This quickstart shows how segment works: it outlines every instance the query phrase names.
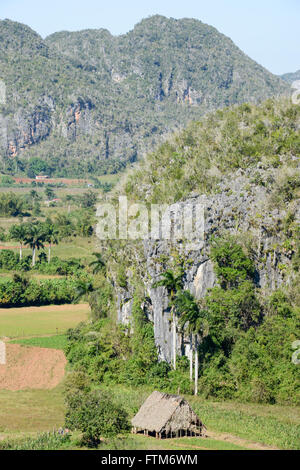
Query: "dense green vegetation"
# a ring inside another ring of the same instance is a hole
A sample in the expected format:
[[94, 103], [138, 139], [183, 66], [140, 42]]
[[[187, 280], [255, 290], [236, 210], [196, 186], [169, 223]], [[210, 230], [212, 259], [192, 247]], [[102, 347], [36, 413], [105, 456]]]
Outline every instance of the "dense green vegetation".
[[253, 61], [238, 49], [231, 40], [218, 32], [215, 28], [193, 19], [169, 19], [157, 15], [142, 21], [129, 33], [114, 38], [107, 30], [88, 30], [74, 33], [62, 32], [54, 34], [44, 40], [27, 26], [7, 20], [0, 22], [1, 51], [0, 56], [1, 73], [0, 78], [5, 82], [7, 91], [6, 104], [1, 106], [0, 113], [7, 121], [7, 138], [0, 141], [2, 159], [0, 169], [6, 174], [24, 174], [32, 177], [41, 173], [58, 176], [73, 177], [80, 175], [114, 173], [122, 171], [127, 163], [133, 162], [170, 130], [186, 125], [191, 119], [195, 120], [210, 110], [236, 103], [260, 100], [275, 95], [289, 92], [289, 86]]
[[[44, 195], [41, 195], [36, 189], [32, 189], [21, 195], [16, 194], [11, 191], [0, 193], [0, 217], [9, 217], [7, 216], [16, 217], [43, 216], [44, 211], [49, 207], [61, 207], [65, 205], [76, 207], [76, 211], [72, 214], [67, 214], [71, 217], [84, 217], [84, 212], [79, 208], [88, 209], [89, 212], [85, 211], [85, 214], [92, 215], [90, 213], [94, 208], [97, 201], [97, 192], [90, 190], [76, 196], [67, 193], [62, 200], [56, 197], [55, 190], [58, 187], [48, 184], [44, 186]], [[42, 209], [42, 203], [44, 206]]]
[[300, 179], [297, 169], [297, 157], [300, 151], [300, 138], [298, 129], [300, 118], [300, 107], [286, 100], [276, 100], [272, 99], [258, 106], [247, 104], [211, 113], [200, 121], [192, 124], [159, 147], [155, 152], [151, 153], [129, 177], [125, 187], [127, 195], [132, 199], [144, 201], [146, 193], [147, 201], [154, 203], [172, 203], [186, 197], [194, 190], [200, 194], [216, 191], [219, 183], [224, 176], [228, 176], [238, 169], [245, 170], [260, 167], [264, 169], [272, 168], [277, 170], [276, 177], [270, 177], [266, 182], [257, 171], [257, 183], [268, 187], [270, 193], [274, 193], [274, 204], [290, 202], [299, 193]]
[[0, 306], [8, 308], [11, 307], [32, 306], [36, 306], [52, 304], [64, 304], [71, 303], [78, 299], [78, 289], [81, 283], [80, 279], [74, 278], [53, 279], [37, 280], [28, 278], [26, 275], [17, 273], [9, 280], [0, 278]]
[[295, 305], [293, 297], [280, 291], [274, 292], [269, 299], [261, 299], [253, 281], [254, 267], [250, 260], [246, 258], [241, 248], [229, 241], [212, 248], [212, 258], [215, 262], [219, 285], [213, 288], [202, 301], [202, 309], [199, 313], [207, 320], [208, 330], [200, 343], [200, 391], [206, 396], [212, 396], [220, 398], [235, 398], [265, 403], [286, 402], [300, 404], [299, 371], [291, 361], [292, 343], [295, 339], [300, 326], [300, 310]]
[[66, 426], [73, 430], [78, 430], [82, 431], [81, 445], [89, 447], [97, 447], [100, 443], [101, 438], [113, 437], [125, 431], [128, 431], [130, 427], [127, 414], [123, 407], [113, 402], [110, 393], [91, 390], [85, 376], [82, 373], [70, 374], [65, 384], [66, 394]]
[[52, 275], [71, 275], [80, 274], [83, 272], [84, 266], [82, 262], [77, 258], [73, 258], [66, 260], [62, 260], [57, 257], [52, 257], [49, 263], [45, 252], [40, 253], [34, 267], [32, 265], [32, 258], [30, 255], [20, 258], [20, 255], [9, 249], [2, 249], [0, 252], [0, 269], [5, 272], [16, 271], [21, 271], [26, 272], [31, 271], [31, 273], [37, 272]]
[[[189, 260], [180, 258], [175, 246], [156, 259], [162, 276], [152, 287], [164, 286], [168, 294], [171, 322], [177, 324], [178, 333], [187, 332], [195, 337], [194, 346], [199, 356], [199, 377], [198, 392], [201, 396], [261, 403], [283, 403], [300, 405], [299, 367], [292, 363], [292, 343], [296, 340], [300, 325], [299, 272], [299, 246], [300, 236], [297, 212], [300, 185], [299, 168], [299, 107], [286, 100], [269, 100], [257, 107], [247, 104], [215, 112], [176, 135], [148, 157], [128, 178], [125, 187], [129, 197], [150, 202], [173, 202], [189, 196], [190, 192], [207, 193], [230, 192], [230, 175], [238, 169], [245, 177], [245, 197], [252, 197], [251, 192], [263, 187], [266, 191], [260, 213], [249, 217], [250, 228], [256, 227], [256, 223], [271, 236], [275, 236], [264, 251], [251, 232], [242, 234], [237, 221], [235, 235], [229, 235], [225, 228], [215, 239], [209, 239], [208, 256], [213, 263], [217, 283], [198, 301], [188, 290], [181, 291]], [[69, 332], [69, 343], [65, 351], [71, 364], [77, 370], [85, 370], [94, 383], [137, 385], [147, 384], [164, 391], [191, 393], [194, 386], [190, 381], [188, 360], [185, 356], [173, 361], [173, 368], [167, 363], [158, 361], [152, 324], [146, 314], [147, 292], [141, 280], [147, 278], [141, 244], [118, 241], [104, 244], [107, 297], [101, 287], [93, 292], [93, 323], [81, 325]], [[287, 274], [281, 288], [259, 289], [257, 271], [265, 266], [272, 253], [271, 264]], [[119, 292], [125, 293], [125, 303], [131, 298], [132, 314], [129, 325], [115, 325], [115, 313], [112, 292], [108, 287], [110, 283], [118, 286]], [[280, 253], [288, 257], [286, 266], [275, 262]], [[272, 217], [269, 225], [263, 220], [271, 213], [280, 215]], [[111, 309], [103, 308], [109, 298]]]
[[[199, 393], [206, 397], [214, 397], [220, 399], [237, 398], [241, 400], [265, 403], [285, 403], [300, 404], [299, 372], [296, 366], [291, 362], [292, 350], [291, 346], [300, 327], [300, 309], [295, 303], [292, 289], [288, 292], [276, 291], [267, 299], [262, 299], [254, 281], [255, 270], [253, 262], [233, 239], [216, 241], [210, 250], [219, 284], [208, 292], [205, 298], [197, 302], [188, 291], [181, 291], [179, 284], [174, 296], [174, 315], [179, 318], [179, 323], [184, 329], [187, 325], [199, 339], [198, 351], [199, 355]], [[153, 328], [141, 307], [143, 299], [137, 295], [133, 300], [131, 327], [115, 326], [114, 316], [108, 317], [99, 309], [94, 312], [94, 324], [81, 325], [68, 333], [69, 341], [66, 351], [69, 362], [77, 370], [85, 370], [95, 383], [121, 383], [134, 386], [145, 384], [173, 393], [178, 392], [191, 393], [194, 385], [189, 381], [188, 371], [189, 367], [187, 357], [177, 358], [176, 370], [171, 369], [170, 365], [164, 362], [157, 362], [157, 353], [154, 341]]]

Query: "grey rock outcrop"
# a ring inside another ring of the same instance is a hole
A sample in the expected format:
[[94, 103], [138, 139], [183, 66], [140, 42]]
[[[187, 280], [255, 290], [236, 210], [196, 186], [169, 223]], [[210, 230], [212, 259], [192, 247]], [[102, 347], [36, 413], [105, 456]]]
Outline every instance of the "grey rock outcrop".
[[[289, 282], [280, 266], [289, 266], [291, 262], [291, 253], [287, 250], [278, 249], [282, 242], [280, 231], [276, 228], [285, 215], [285, 210], [271, 209], [267, 207], [268, 195], [268, 187], [254, 184], [249, 185], [250, 174], [238, 172], [230, 179], [225, 180], [220, 184], [218, 193], [210, 196], [196, 195], [187, 200], [170, 207], [171, 213], [181, 208], [181, 215], [188, 205], [200, 204], [204, 206], [204, 234], [200, 225], [193, 233], [191, 240], [177, 239], [176, 241], [160, 239], [161, 240], [148, 239], [143, 242], [145, 260], [143, 266], [146, 303], [144, 308], [154, 326], [155, 339], [160, 359], [171, 362], [173, 340], [171, 331], [170, 312], [167, 292], [164, 287], [153, 288], [153, 283], [159, 279], [162, 272], [166, 269], [165, 260], [172, 259], [172, 252], [176, 249], [181, 258], [186, 260], [183, 279], [184, 289], [189, 289], [198, 299], [203, 297], [209, 289], [213, 287], [216, 281], [212, 262], [210, 258], [210, 244], [213, 236], [220, 236], [225, 233], [235, 235], [243, 235], [253, 240], [253, 248], [256, 254], [256, 281], [257, 287], [267, 292], [277, 288], [284, 282]], [[129, 281], [127, 294], [120, 292], [119, 297], [119, 320], [128, 324], [130, 320], [131, 299], [132, 295]], [[189, 339], [178, 335], [177, 342], [177, 351], [179, 355], [185, 353], [189, 347]], [[299, 217], [300, 200], [298, 200], [295, 215]], [[178, 219], [173, 222], [178, 224]]]

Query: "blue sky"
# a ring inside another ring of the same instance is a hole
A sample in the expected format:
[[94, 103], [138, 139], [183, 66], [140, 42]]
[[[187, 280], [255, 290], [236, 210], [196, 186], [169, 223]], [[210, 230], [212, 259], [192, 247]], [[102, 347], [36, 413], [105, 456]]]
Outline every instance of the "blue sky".
[[0, 0], [0, 19], [7, 18], [27, 24], [44, 37], [56, 31], [65, 30], [73, 31], [89, 28], [105, 28], [115, 35], [126, 33], [141, 19], [154, 14], [159, 14], [175, 18], [192, 17], [214, 26], [221, 32], [228, 36], [248, 55], [274, 73], [279, 74], [300, 70], [300, 0], [148, 0], [147, 2], [139, 0], [8, 0]]

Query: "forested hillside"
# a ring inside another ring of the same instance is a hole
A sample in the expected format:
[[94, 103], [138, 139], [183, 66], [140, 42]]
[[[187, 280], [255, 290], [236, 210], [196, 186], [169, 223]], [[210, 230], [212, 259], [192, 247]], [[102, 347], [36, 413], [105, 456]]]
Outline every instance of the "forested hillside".
[[145, 159], [140, 168], [134, 171], [125, 184], [126, 193], [135, 201], [151, 203], [168, 202], [174, 212], [176, 200], [183, 212], [189, 203], [198, 202], [205, 206], [204, 238], [194, 234], [192, 240], [153, 239], [99, 242], [105, 261], [105, 273], [100, 275], [101, 287], [90, 295], [93, 323], [80, 326], [69, 333], [68, 360], [78, 370], [84, 370], [92, 381], [133, 385], [146, 384], [175, 394], [180, 386], [181, 392], [191, 393], [195, 384], [190, 380], [188, 360], [191, 350], [199, 355], [198, 371], [199, 375], [198, 393], [204, 397], [226, 398], [265, 403], [300, 404], [299, 367], [292, 359], [300, 326], [299, 270], [300, 266], [300, 190], [299, 153], [300, 107], [287, 100], [269, 100], [258, 106], [245, 104], [212, 113], [171, 138]]
[[54, 34], [44, 40], [27, 26], [7, 20], [0, 21], [0, 79], [6, 84], [6, 104], [0, 104], [0, 124], [1, 170], [6, 173], [34, 175], [34, 168], [38, 166], [41, 172], [57, 176], [76, 176], [92, 173], [100, 174], [120, 171], [129, 162], [133, 162], [150, 149], [165, 135], [177, 128], [182, 128], [191, 120], [196, 120], [209, 110], [246, 101], [255, 102], [272, 96], [289, 92], [289, 85], [260, 66], [238, 49], [230, 39], [219, 33], [216, 29], [197, 20], [190, 19], [174, 20], [157, 15], [142, 21], [129, 33], [114, 38], [107, 30], [90, 30], [72, 33], [64, 32]]

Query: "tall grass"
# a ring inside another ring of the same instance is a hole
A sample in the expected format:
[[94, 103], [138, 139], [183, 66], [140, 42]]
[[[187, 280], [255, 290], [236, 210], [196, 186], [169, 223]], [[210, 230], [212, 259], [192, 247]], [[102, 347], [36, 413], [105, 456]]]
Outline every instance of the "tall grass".
[[259, 416], [252, 410], [247, 413], [247, 411], [222, 409], [222, 403], [216, 404], [202, 401], [198, 398], [192, 398], [190, 401], [195, 412], [200, 416], [202, 420], [208, 428], [220, 432], [231, 433], [242, 438], [263, 443], [264, 444], [278, 447], [282, 449], [300, 449], [300, 424], [283, 422], [282, 420], [277, 418], [275, 408], [273, 416]]
[[[294, 412], [292, 407], [280, 407], [280, 414], [275, 406], [269, 405], [264, 405], [264, 414], [262, 414], [259, 406], [249, 406], [237, 403], [232, 403], [233, 409], [228, 409], [228, 402], [220, 402], [216, 403], [205, 400], [200, 397], [186, 396], [186, 398], [200, 418], [209, 430], [219, 432], [230, 433], [247, 441], [251, 441], [283, 449], [300, 449], [300, 426], [299, 419], [284, 419], [284, 415], [287, 416]], [[108, 388], [114, 397], [114, 401], [120, 403], [125, 408], [129, 415], [129, 417], [133, 417], [152, 390], [147, 387], [132, 388], [114, 385]]]
[[0, 442], [0, 450], [55, 450], [64, 447], [68, 446], [70, 443], [70, 434], [66, 434], [62, 435], [55, 431], [50, 432], [45, 432], [40, 434], [36, 437], [29, 437], [21, 439], [15, 440], [9, 440]]

